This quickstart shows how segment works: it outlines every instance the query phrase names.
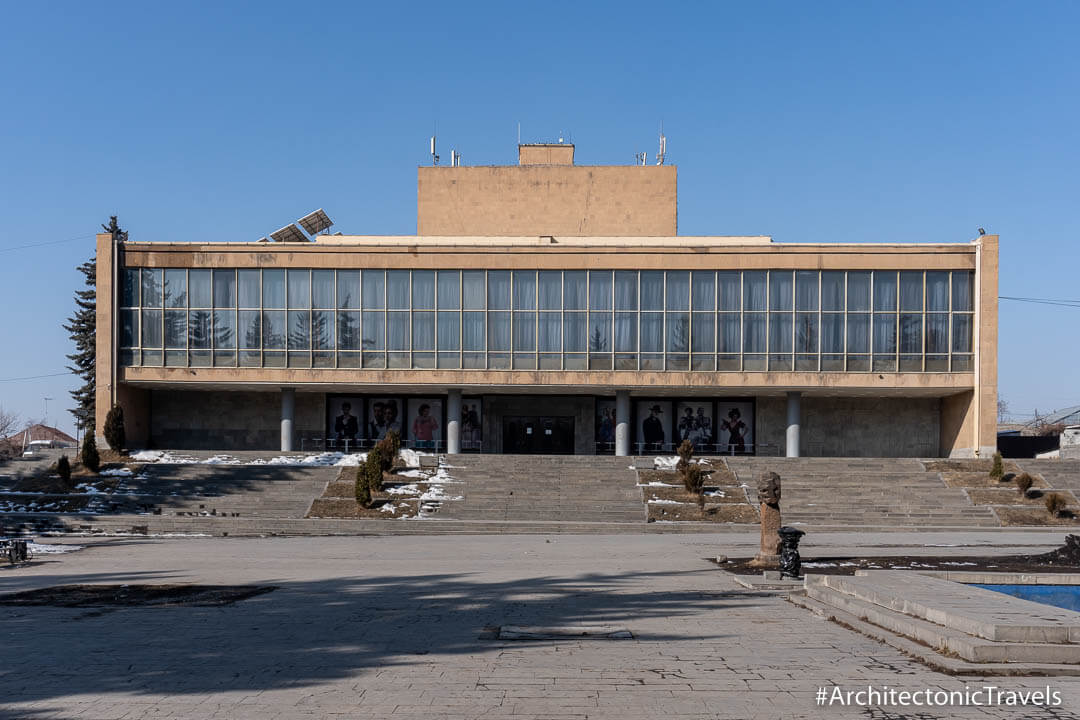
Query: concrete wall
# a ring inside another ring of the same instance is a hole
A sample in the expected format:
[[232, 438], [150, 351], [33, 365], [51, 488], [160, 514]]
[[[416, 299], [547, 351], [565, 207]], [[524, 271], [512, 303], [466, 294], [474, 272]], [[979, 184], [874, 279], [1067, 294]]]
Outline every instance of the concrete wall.
[[483, 452], [496, 453], [502, 452], [502, 418], [507, 415], [532, 416], [574, 416], [575, 454], [593, 454], [595, 449], [595, 400], [592, 396], [564, 397], [552, 396], [532, 397], [494, 395], [484, 395], [483, 400]]
[[[281, 392], [201, 391], [155, 390], [151, 393], [150, 408], [151, 426], [150, 447], [170, 449], [236, 450], [276, 450], [280, 448]], [[325, 424], [325, 399], [323, 394], [297, 392], [294, 419], [294, 447], [299, 449], [299, 436], [324, 433]]]
[[[828, 398], [803, 396], [802, 401], [801, 438], [800, 454], [809, 457], [935, 457], [939, 455], [941, 401], [937, 398]], [[770, 444], [778, 448], [780, 456], [786, 453], [786, 397], [758, 397], [756, 408], [756, 424], [757, 442]]]

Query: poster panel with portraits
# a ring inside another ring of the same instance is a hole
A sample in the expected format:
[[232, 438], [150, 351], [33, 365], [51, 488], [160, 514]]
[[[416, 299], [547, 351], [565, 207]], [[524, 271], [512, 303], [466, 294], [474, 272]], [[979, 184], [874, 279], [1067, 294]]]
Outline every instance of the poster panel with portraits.
[[710, 451], [714, 441], [714, 431], [713, 404], [711, 400], [701, 401], [677, 401], [675, 408], [675, 443], [678, 444], [685, 440], [689, 440], [699, 452]]
[[754, 405], [752, 401], [746, 400], [718, 400], [716, 404], [717, 413], [716, 420], [716, 443], [721, 454], [754, 454]]
[[461, 451], [478, 451], [482, 450], [483, 434], [482, 430], [483, 406], [481, 398], [463, 397], [461, 405]]
[[418, 449], [426, 449], [434, 451], [439, 448], [443, 435], [443, 400], [439, 398], [408, 398], [407, 403], [407, 411], [406, 422], [407, 436], [412, 446]]
[[670, 451], [674, 446], [671, 426], [672, 402], [668, 401], [646, 400], [640, 400], [635, 403], [636, 418], [635, 441], [642, 450], [647, 453], [653, 452]]
[[613, 452], [615, 440], [616, 418], [616, 401], [607, 399], [597, 399], [595, 405], [594, 433], [596, 442], [600, 451], [608, 450]]
[[344, 447], [343, 443], [347, 440], [350, 447], [355, 447], [358, 440], [362, 439], [364, 435], [363, 430], [363, 398], [356, 396], [327, 396], [327, 424], [326, 439], [335, 441], [334, 447]]
[[368, 399], [365, 437], [369, 440], [374, 442], [383, 439], [389, 431], [396, 431], [403, 438], [402, 429], [403, 401], [399, 398], [392, 398], [377, 397]]

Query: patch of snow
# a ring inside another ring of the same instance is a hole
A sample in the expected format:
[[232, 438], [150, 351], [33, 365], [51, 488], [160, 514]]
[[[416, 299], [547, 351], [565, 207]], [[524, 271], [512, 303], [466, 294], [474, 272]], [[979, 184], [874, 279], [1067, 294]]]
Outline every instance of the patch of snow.
[[41, 544], [34, 542], [30, 542], [27, 547], [34, 555], [43, 554], [61, 554], [83, 550], [85, 546], [61, 544]]
[[707, 491], [703, 494], [708, 497], [726, 497], [725, 491], [719, 489], [711, 491]]
[[76, 486], [76, 490], [84, 493], [93, 495], [96, 494], [107, 494], [97, 488], [91, 484], [87, 483], [81, 483]]
[[675, 484], [666, 483], [658, 481], [652, 481], [648, 483], [638, 483], [638, 487], [680, 487]]
[[802, 562], [802, 567], [816, 568], [831, 567], [836, 567], [836, 563], [828, 562]]
[[399, 455], [406, 465], [410, 467], [419, 467], [420, 463], [420, 457], [423, 455], [430, 455], [430, 453], [423, 453], [410, 448], [403, 448], [399, 451]]
[[679, 458], [676, 456], [664, 457], [666, 456], [658, 456], [654, 458], [654, 468], [658, 470], [674, 470]]
[[388, 512], [392, 514], [396, 513], [396, 509], [394, 505], [390, 503], [386, 503], [380, 507], [380, 512]]
[[414, 478], [426, 478], [428, 477], [427, 473], [423, 472], [418, 469], [411, 469], [406, 471], [398, 472], [397, 476], [401, 477]]
[[127, 468], [116, 468], [114, 469], [109, 469], [101, 471], [98, 475], [109, 477], [129, 477], [133, 476], [133, 472]]
[[395, 487], [389, 487], [385, 488], [385, 492], [392, 495], [413, 495], [419, 493], [419, 487], [414, 483], [404, 485]]
[[462, 500], [464, 496], [449, 496], [445, 494], [444, 488], [440, 485], [431, 485], [427, 491], [420, 496], [421, 503], [428, 501], [441, 501]]
[[651, 504], [678, 505], [686, 504], [674, 500], [662, 499], [658, 499], [655, 495], [648, 501], [650, 505]]
[[959, 562], [950, 561], [946, 562], [942, 562], [941, 565], [958, 566], [974, 566], [977, 564], [973, 562]]
[[229, 455], [216, 455], [203, 460], [199, 464], [218, 464], [237, 465], [241, 464], [241, 461], [234, 457]]

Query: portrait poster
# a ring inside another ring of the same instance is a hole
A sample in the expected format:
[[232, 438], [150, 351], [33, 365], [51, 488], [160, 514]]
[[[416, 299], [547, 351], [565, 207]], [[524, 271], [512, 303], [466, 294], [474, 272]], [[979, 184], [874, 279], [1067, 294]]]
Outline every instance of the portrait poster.
[[367, 408], [367, 423], [366, 436], [368, 440], [377, 441], [384, 438], [389, 431], [396, 431], [403, 440], [404, 438], [402, 431], [402, 401], [397, 398], [369, 398]]
[[733, 401], [719, 400], [717, 403], [716, 432], [718, 448], [722, 454], [754, 454], [754, 430], [753, 401]]
[[711, 450], [714, 440], [714, 432], [713, 403], [709, 401], [685, 401], [676, 403], [675, 420], [675, 443], [680, 443], [685, 440], [689, 440], [699, 451]]
[[409, 398], [407, 403], [408, 411], [406, 422], [409, 440], [416, 449], [426, 449], [434, 451], [439, 448], [442, 438], [443, 400], [438, 398]]
[[466, 451], [478, 451], [482, 449], [483, 434], [482, 429], [482, 412], [483, 406], [481, 398], [474, 398], [464, 397], [461, 403], [461, 450]]
[[347, 440], [350, 448], [355, 447], [358, 440], [363, 439], [363, 398], [356, 396], [328, 396], [327, 401], [327, 429], [326, 438], [335, 441], [334, 448], [344, 448], [343, 442]]
[[635, 406], [636, 414], [636, 427], [635, 440], [643, 452], [657, 452], [673, 450], [671, 425], [672, 405], [671, 401], [661, 401], [650, 400], [637, 402]]
[[[596, 399], [594, 428], [595, 442], [603, 447], [599, 449], [612, 449], [615, 441], [616, 415], [616, 404], [614, 400], [602, 399]], [[605, 447], [611, 444], [611, 448]]]

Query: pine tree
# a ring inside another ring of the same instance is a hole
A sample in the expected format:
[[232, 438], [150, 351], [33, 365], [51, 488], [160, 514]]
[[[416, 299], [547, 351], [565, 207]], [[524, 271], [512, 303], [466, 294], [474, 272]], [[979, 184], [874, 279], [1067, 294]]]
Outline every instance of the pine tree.
[[80, 459], [84, 467], [92, 472], [97, 473], [100, 468], [100, 457], [93, 432], [87, 432], [84, 438], [80, 454]]
[[83, 381], [82, 385], [69, 393], [75, 402], [75, 407], [69, 411], [74, 415], [77, 427], [88, 434], [93, 432], [95, 413], [96, 379], [96, 259], [91, 259], [76, 268], [84, 275], [86, 289], [78, 290], [74, 293], [76, 309], [63, 328], [68, 331], [75, 346], [75, 352], [66, 356], [73, 364], [67, 368], [80, 377]]
[[56, 470], [58, 475], [66, 487], [71, 488], [71, 470], [70, 463], [66, 455], [62, 455], [56, 465]]
[[106, 441], [112, 450], [121, 453], [126, 443], [126, 435], [123, 411], [121, 407], [117, 405], [112, 407], [107, 414], [104, 425], [103, 432]]

